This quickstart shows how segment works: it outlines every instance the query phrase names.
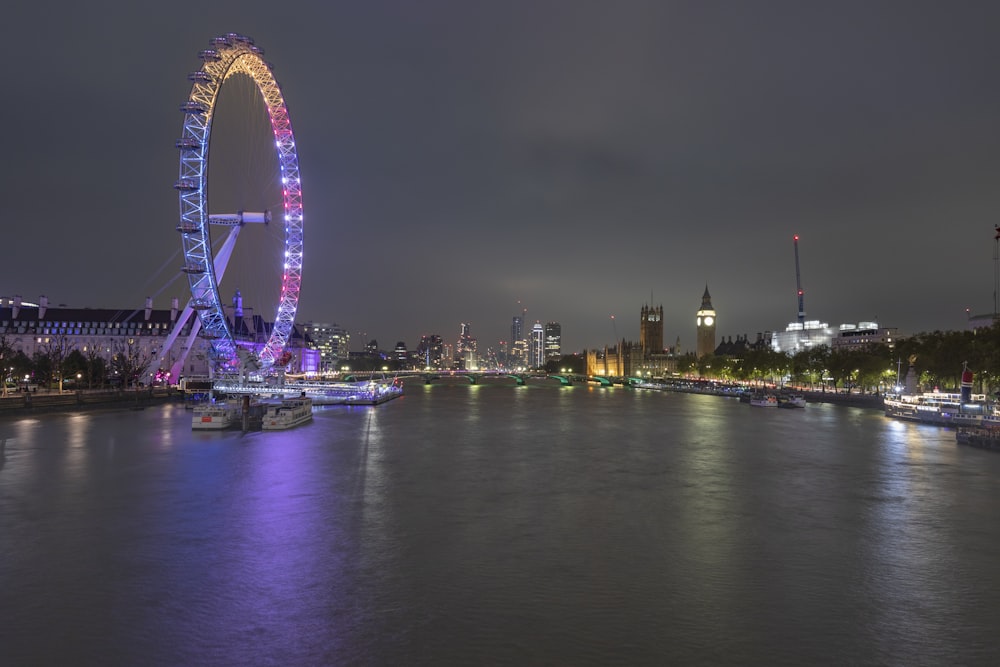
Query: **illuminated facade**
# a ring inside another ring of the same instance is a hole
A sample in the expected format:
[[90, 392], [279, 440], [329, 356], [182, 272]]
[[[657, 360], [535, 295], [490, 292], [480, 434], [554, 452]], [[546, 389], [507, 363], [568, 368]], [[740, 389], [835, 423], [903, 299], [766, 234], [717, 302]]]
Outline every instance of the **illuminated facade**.
[[804, 350], [820, 346], [832, 346], [832, 342], [836, 334], [836, 330], [827, 323], [816, 320], [807, 320], [803, 322], [793, 322], [788, 324], [785, 331], [772, 333], [772, 350], [792, 355]]
[[531, 330], [530, 349], [530, 365], [534, 367], [540, 367], [544, 365], [545, 361], [545, 340], [544, 329], [540, 322], [536, 322]]
[[337, 370], [339, 361], [349, 359], [350, 335], [346, 330], [335, 323], [319, 323], [310, 321], [304, 325], [303, 329], [307, 337], [307, 346], [318, 351], [320, 355], [319, 372], [328, 372]]
[[556, 322], [548, 322], [544, 327], [544, 357], [546, 361], [553, 360], [558, 360], [562, 357], [561, 346], [561, 325]]
[[444, 367], [444, 361], [445, 357], [443, 340], [441, 336], [436, 334], [422, 336], [417, 348], [417, 354], [423, 367], [430, 369], [440, 369]]
[[700, 358], [707, 355], [712, 355], [716, 347], [716, 313], [711, 303], [711, 298], [706, 284], [700, 309], [696, 312], [696, 327], [697, 333], [696, 338], [697, 342], [696, 355]]
[[[148, 367], [140, 381], [147, 383], [153, 379], [173, 384], [183, 376], [202, 376], [208, 374], [211, 346], [206, 338], [195, 337], [191, 350], [183, 350], [194, 319], [190, 319], [170, 347], [164, 347], [180, 314], [176, 298], [171, 309], [154, 309], [148, 299], [145, 308], [130, 309], [50, 308], [44, 295], [36, 306], [29, 306], [18, 297], [0, 299], [0, 334], [15, 354], [19, 352], [30, 358], [38, 354], [48, 354], [57, 345], [65, 354], [77, 349], [86, 356], [93, 354], [109, 363], [116, 354], [126, 354]], [[287, 365], [291, 371], [298, 372], [318, 366], [319, 354], [303, 348], [304, 338], [296, 327], [287, 350], [292, 354]], [[229, 321], [228, 325], [236, 333], [254, 330], [262, 340], [267, 340], [271, 325], [246, 313], [238, 322]], [[174, 377], [169, 377], [166, 372], [183, 356], [185, 362]]]
[[460, 323], [460, 334], [456, 346], [456, 358], [460, 363], [462, 368], [471, 370], [478, 367], [477, 350], [477, 339], [471, 335], [471, 325], [467, 323]]
[[510, 365], [513, 367], [526, 366], [528, 361], [528, 345], [524, 330], [524, 317], [515, 315], [512, 319], [510, 348]]

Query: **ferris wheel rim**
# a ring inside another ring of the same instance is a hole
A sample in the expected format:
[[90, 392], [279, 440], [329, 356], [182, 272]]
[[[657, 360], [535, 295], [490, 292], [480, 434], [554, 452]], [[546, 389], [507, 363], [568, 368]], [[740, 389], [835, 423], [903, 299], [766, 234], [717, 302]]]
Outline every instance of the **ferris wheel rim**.
[[279, 302], [270, 334], [258, 356], [262, 366], [271, 366], [280, 361], [293, 330], [301, 282], [303, 242], [302, 238], [303, 212], [297, 150], [286, 104], [270, 64], [263, 59], [263, 50], [256, 46], [253, 39], [236, 33], [229, 33], [210, 40], [210, 48], [198, 53], [204, 63], [200, 69], [187, 75], [192, 84], [188, 99], [179, 108], [185, 115], [181, 139], [175, 143], [180, 152], [179, 177], [174, 186], [178, 191], [180, 214], [179, 230], [185, 257], [182, 269], [188, 275], [192, 304], [198, 304], [196, 311], [206, 338], [210, 340], [214, 355], [224, 363], [236, 364], [238, 345], [223, 311], [210, 236], [207, 186], [210, 136], [218, 96], [226, 80], [235, 74], [247, 74], [253, 81], [266, 107], [273, 134], [281, 178], [284, 231], [283, 267]]

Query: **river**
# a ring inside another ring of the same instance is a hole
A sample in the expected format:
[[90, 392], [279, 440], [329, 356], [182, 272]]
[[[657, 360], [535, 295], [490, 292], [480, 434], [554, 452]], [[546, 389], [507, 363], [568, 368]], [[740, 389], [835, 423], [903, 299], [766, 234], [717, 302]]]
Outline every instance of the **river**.
[[616, 388], [410, 383], [404, 397], [383, 405], [317, 408], [313, 422], [288, 432], [193, 432], [182, 405], [0, 420], [0, 651], [3, 664], [144, 665], [737, 665], [874, 664], [883, 665], [1000, 665], [1000, 453], [958, 446], [948, 429], [891, 421], [875, 410], [816, 404], [797, 410], [754, 408], [727, 398]]

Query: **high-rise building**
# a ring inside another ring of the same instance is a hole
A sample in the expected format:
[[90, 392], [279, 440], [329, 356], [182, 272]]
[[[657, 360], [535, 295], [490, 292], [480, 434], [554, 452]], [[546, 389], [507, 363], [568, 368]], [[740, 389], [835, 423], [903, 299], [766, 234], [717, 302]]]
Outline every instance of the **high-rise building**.
[[536, 321], [531, 331], [530, 350], [530, 364], [534, 367], [540, 367], [544, 365], [545, 361], [544, 355], [545, 349], [545, 341], [544, 328], [540, 322]]
[[701, 306], [696, 315], [697, 341], [696, 356], [701, 357], [714, 354], [716, 347], [716, 313], [711, 303], [711, 298], [706, 284], [705, 291], [703, 295]]
[[544, 357], [545, 361], [560, 359], [562, 355], [561, 350], [561, 325], [556, 322], [548, 322], [544, 328]]
[[656, 307], [644, 305], [641, 310], [640, 331], [640, 347], [644, 356], [648, 357], [653, 354], [662, 353], [664, 349], [663, 340], [663, 306]]
[[528, 361], [528, 347], [524, 329], [524, 320], [523, 316], [514, 316], [512, 321], [510, 347], [510, 365], [513, 367], [526, 366]]
[[[436, 334], [422, 336], [417, 348], [417, 352], [420, 359], [425, 368], [440, 368], [445, 367], [443, 364], [444, 351], [443, 341], [441, 336]], [[450, 360], [447, 366], [450, 367]]]
[[477, 339], [471, 335], [471, 325], [467, 323], [460, 323], [460, 334], [456, 346], [456, 356], [460, 361], [464, 369], [472, 370], [478, 366], [477, 357]]
[[310, 341], [308, 345], [312, 349], [318, 350], [320, 354], [320, 372], [335, 371], [340, 360], [349, 358], [350, 335], [347, 330], [334, 323], [318, 323], [309, 321], [304, 327], [304, 331]]

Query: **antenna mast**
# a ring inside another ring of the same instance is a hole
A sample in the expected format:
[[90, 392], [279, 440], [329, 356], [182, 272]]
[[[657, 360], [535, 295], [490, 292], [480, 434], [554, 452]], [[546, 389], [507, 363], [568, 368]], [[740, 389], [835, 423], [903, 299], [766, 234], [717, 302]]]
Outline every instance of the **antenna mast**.
[[804, 293], [801, 284], [800, 269], [798, 247], [799, 236], [795, 234], [793, 238], [795, 259], [796, 279], [797, 286], [798, 308], [798, 321], [800, 324], [804, 323], [805, 318], [804, 301]]

